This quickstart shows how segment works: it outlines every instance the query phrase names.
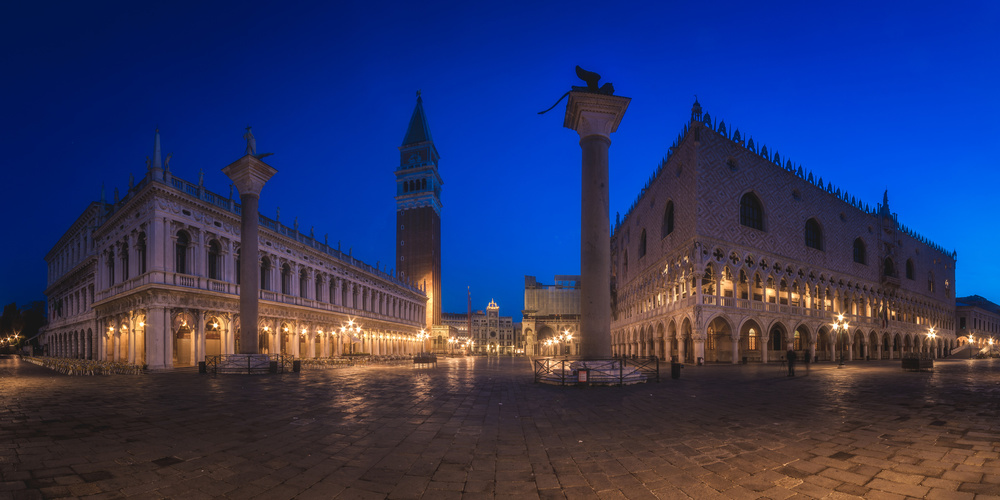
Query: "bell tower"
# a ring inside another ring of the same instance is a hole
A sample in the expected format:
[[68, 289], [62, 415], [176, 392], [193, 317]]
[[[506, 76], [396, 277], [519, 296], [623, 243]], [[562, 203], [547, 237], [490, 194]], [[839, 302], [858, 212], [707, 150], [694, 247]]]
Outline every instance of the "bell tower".
[[397, 189], [395, 198], [397, 209], [396, 265], [400, 277], [425, 291], [428, 298], [425, 323], [427, 327], [441, 324], [441, 282], [440, 217], [441, 209], [440, 192], [442, 181], [437, 168], [439, 156], [431, 136], [420, 95], [418, 90], [415, 107], [400, 148], [400, 163], [395, 172]]

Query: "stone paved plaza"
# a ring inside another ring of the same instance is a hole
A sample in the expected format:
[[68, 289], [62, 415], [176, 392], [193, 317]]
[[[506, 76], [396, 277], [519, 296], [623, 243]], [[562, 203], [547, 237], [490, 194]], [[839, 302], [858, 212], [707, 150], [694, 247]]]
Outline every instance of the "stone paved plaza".
[[809, 376], [785, 377], [775, 365], [685, 367], [681, 379], [622, 388], [563, 388], [533, 384], [528, 359], [444, 359], [436, 368], [391, 365], [333, 369], [272, 376], [210, 376], [189, 371], [136, 376], [69, 377], [19, 360], [0, 360], [0, 498], [119, 497], [154, 498], [731, 498], [983, 498], [1000, 495], [1000, 430], [996, 424], [1000, 399], [1000, 363], [989, 360], [938, 360], [934, 372], [902, 372], [897, 361], [813, 366]]

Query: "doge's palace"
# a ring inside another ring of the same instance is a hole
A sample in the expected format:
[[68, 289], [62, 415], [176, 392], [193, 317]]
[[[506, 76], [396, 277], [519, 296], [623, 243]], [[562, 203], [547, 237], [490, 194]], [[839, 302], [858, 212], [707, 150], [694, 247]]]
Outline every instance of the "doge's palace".
[[668, 357], [691, 363], [712, 362], [731, 363], [776, 361], [790, 349], [818, 360], [896, 359], [905, 356], [944, 356], [955, 347], [955, 255], [901, 224], [889, 206], [888, 193], [873, 207], [805, 170], [704, 112], [696, 100], [689, 121], [623, 218], [617, 221], [612, 239], [612, 348], [615, 355]]
[[[196, 184], [171, 174], [168, 157], [162, 161], [158, 130], [145, 177], [131, 181], [124, 195], [91, 203], [45, 258], [48, 268], [47, 292], [50, 319], [41, 340], [49, 356], [128, 362], [156, 370], [195, 365], [208, 355], [237, 353], [240, 327], [239, 302], [240, 204], [232, 197], [207, 190], [201, 177]], [[417, 335], [424, 326], [427, 295], [417, 286], [359, 260], [309, 233], [260, 215], [258, 232], [260, 277], [258, 330], [260, 352], [306, 358], [335, 356], [353, 351], [378, 355], [414, 353], [423, 350]]]

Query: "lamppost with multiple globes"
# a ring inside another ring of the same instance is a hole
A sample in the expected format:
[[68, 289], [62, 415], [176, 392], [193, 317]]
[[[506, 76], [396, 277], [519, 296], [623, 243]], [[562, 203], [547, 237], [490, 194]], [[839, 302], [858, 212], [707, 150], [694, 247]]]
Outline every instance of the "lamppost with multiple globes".
[[415, 336], [421, 343], [421, 352], [425, 352], [424, 349], [426, 346], [426, 341], [431, 337], [424, 329], [420, 329], [422, 330]]
[[[836, 332], [838, 343], [840, 343], [840, 359], [838, 368], [842, 368], [845, 366], [844, 359], [844, 345], [847, 341], [847, 333], [849, 328], [849, 324], [844, 318], [843, 314], [839, 314], [836, 320], [832, 325], [833, 330]], [[845, 334], [843, 342], [839, 342], [841, 333]]]
[[[544, 341], [543, 344], [548, 347], [552, 355], [564, 355], [563, 349], [563, 345], [569, 345], [573, 338], [572, 333], [565, 329], [562, 333], [554, 337], [549, 338]], [[557, 348], [559, 352], [556, 352]]]
[[970, 349], [970, 356], [969, 360], [973, 358], [974, 342], [974, 337], [972, 333], [968, 333], [967, 337]]
[[340, 328], [340, 333], [343, 337], [351, 339], [350, 346], [350, 354], [354, 354], [354, 337], [360, 338], [362, 333], [362, 328], [360, 324], [356, 324], [352, 319], [349, 319], [346, 325], [342, 325]]

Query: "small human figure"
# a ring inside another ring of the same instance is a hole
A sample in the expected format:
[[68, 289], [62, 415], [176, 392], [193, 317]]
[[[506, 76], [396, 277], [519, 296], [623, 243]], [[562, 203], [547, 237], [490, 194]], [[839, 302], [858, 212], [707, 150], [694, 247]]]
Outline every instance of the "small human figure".
[[810, 368], [811, 360], [812, 356], [807, 352], [804, 356], [804, 360], [806, 371], [806, 372], [807, 377], [810, 373]]
[[794, 366], [797, 359], [797, 354], [793, 349], [789, 349], [786, 354], [787, 359], [788, 363], [788, 377], [794, 377], [795, 375], [794, 370]]

